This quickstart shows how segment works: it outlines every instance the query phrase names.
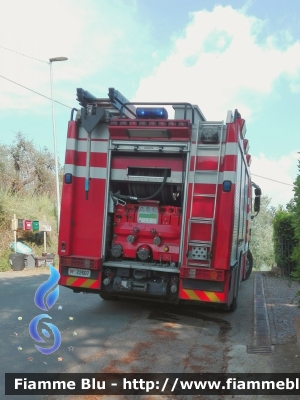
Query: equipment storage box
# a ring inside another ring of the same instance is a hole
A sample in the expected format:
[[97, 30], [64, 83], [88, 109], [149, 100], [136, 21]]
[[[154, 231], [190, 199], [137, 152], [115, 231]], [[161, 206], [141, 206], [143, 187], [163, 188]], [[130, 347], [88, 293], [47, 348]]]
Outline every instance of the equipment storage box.
[[50, 264], [54, 266], [54, 262], [55, 254], [53, 253], [42, 253], [42, 255], [45, 259], [45, 264], [48, 265]]
[[35, 257], [35, 267], [39, 267], [46, 266], [46, 258], [44, 257]]
[[35, 267], [35, 258], [33, 254], [26, 254], [24, 255], [25, 257], [25, 267], [31, 268]]

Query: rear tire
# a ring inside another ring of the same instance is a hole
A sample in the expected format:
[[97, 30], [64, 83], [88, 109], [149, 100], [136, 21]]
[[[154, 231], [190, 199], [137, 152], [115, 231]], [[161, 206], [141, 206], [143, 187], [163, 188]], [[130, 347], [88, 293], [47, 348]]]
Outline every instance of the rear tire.
[[232, 301], [228, 308], [229, 313], [230, 312], [234, 312], [237, 308], [238, 304], [238, 297], [240, 282], [239, 283], [240, 275], [240, 262], [235, 272], [236, 272], [234, 278], [234, 292]]
[[114, 296], [110, 294], [106, 293], [103, 293], [99, 294], [99, 295], [102, 300], [109, 301], [116, 300], [118, 299]]
[[250, 277], [252, 271], [253, 265], [253, 258], [252, 254], [249, 249], [247, 253], [246, 267], [246, 271], [245, 278], [242, 280], [245, 281]]
[[234, 295], [234, 297], [231, 304], [230, 305], [228, 309], [228, 312], [234, 312], [237, 308], [237, 299]]

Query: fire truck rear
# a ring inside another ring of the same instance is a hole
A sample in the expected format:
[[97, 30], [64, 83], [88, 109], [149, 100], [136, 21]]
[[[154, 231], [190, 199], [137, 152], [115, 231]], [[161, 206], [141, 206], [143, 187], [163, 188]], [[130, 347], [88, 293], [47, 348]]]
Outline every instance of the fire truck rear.
[[[79, 110], [73, 109], [68, 128], [59, 235], [60, 284], [77, 292], [98, 293], [102, 299], [127, 298], [149, 299], [164, 302], [211, 303], [232, 311], [236, 309], [240, 282], [250, 276], [253, 261], [249, 247], [252, 212], [252, 187], [255, 193], [254, 212], [258, 213], [261, 191], [251, 180], [249, 168], [251, 163], [248, 141], [245, 137], [246, 125], [237, 110], [228, 112], [226, 122], [207, 121], [198, 106], [187, 103], [131, 103], [115, 89], [109, 88], [108, 98], [97, 98], [82, 89], [77, 89], [77, 96], [81, 106]], [[174, 114], [174, 118], [169, 118], [170, 108]]]

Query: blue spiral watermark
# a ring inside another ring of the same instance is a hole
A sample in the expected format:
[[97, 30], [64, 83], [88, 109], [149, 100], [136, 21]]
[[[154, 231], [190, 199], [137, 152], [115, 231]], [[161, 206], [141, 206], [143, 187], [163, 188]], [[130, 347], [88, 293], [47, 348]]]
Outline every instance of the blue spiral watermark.
[[[60, 277], [59, 272], [50, 264], [50, 276], [48, 280], [40, 285], [35, 294], [34, 301], [36, 306], [42, 310], [46, 311], [50, 310], [57, 300], [59, 295], [59, 286], [56, 286]], [[35, 346], [39, 352], [46, 355], [50, 354], [54, 352], [60, 347], [61, 343], [61, 335], [59, 330], [56, 326], [49, 322], [41, 322], [49, 328], [52, 333], [54, 338], [54, 342], [52, 347], [48, 348], [44, 348], [40, 346], [36, 345]], [[45, 343], [45, 341], [40, 335], [37, 328], [40, 321], [44, 318], [53, 319], [47, 314], [40, 314], [32, 319], [29, 325], [29, 333], [33, 339], [40, 343]], [[48, 339], [50, 338], [50, 334], [47, 329], [42, 329], [42, 334]]]

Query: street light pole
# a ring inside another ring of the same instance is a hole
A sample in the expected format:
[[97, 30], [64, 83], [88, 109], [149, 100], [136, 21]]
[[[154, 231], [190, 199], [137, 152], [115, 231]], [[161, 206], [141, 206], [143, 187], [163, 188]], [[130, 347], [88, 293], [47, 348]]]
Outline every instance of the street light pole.
[[51, 58], [49, 59], [50, 69], [50, 78], [51, 90], [52, 112], [53, 136], [54, 146], [55, 168], [56, 189], [57, 207], [57, 230], [59, 233], [60, 213], [60, 195], [59, 180], [58, 165], [57, 146], [56, 133], [55, 112], [54, 107], [53, 86], [53, 82], [52, 63], [58, 61], [65, 61], [69, 59], [66, 57], [54, 57], [56, 58]]

